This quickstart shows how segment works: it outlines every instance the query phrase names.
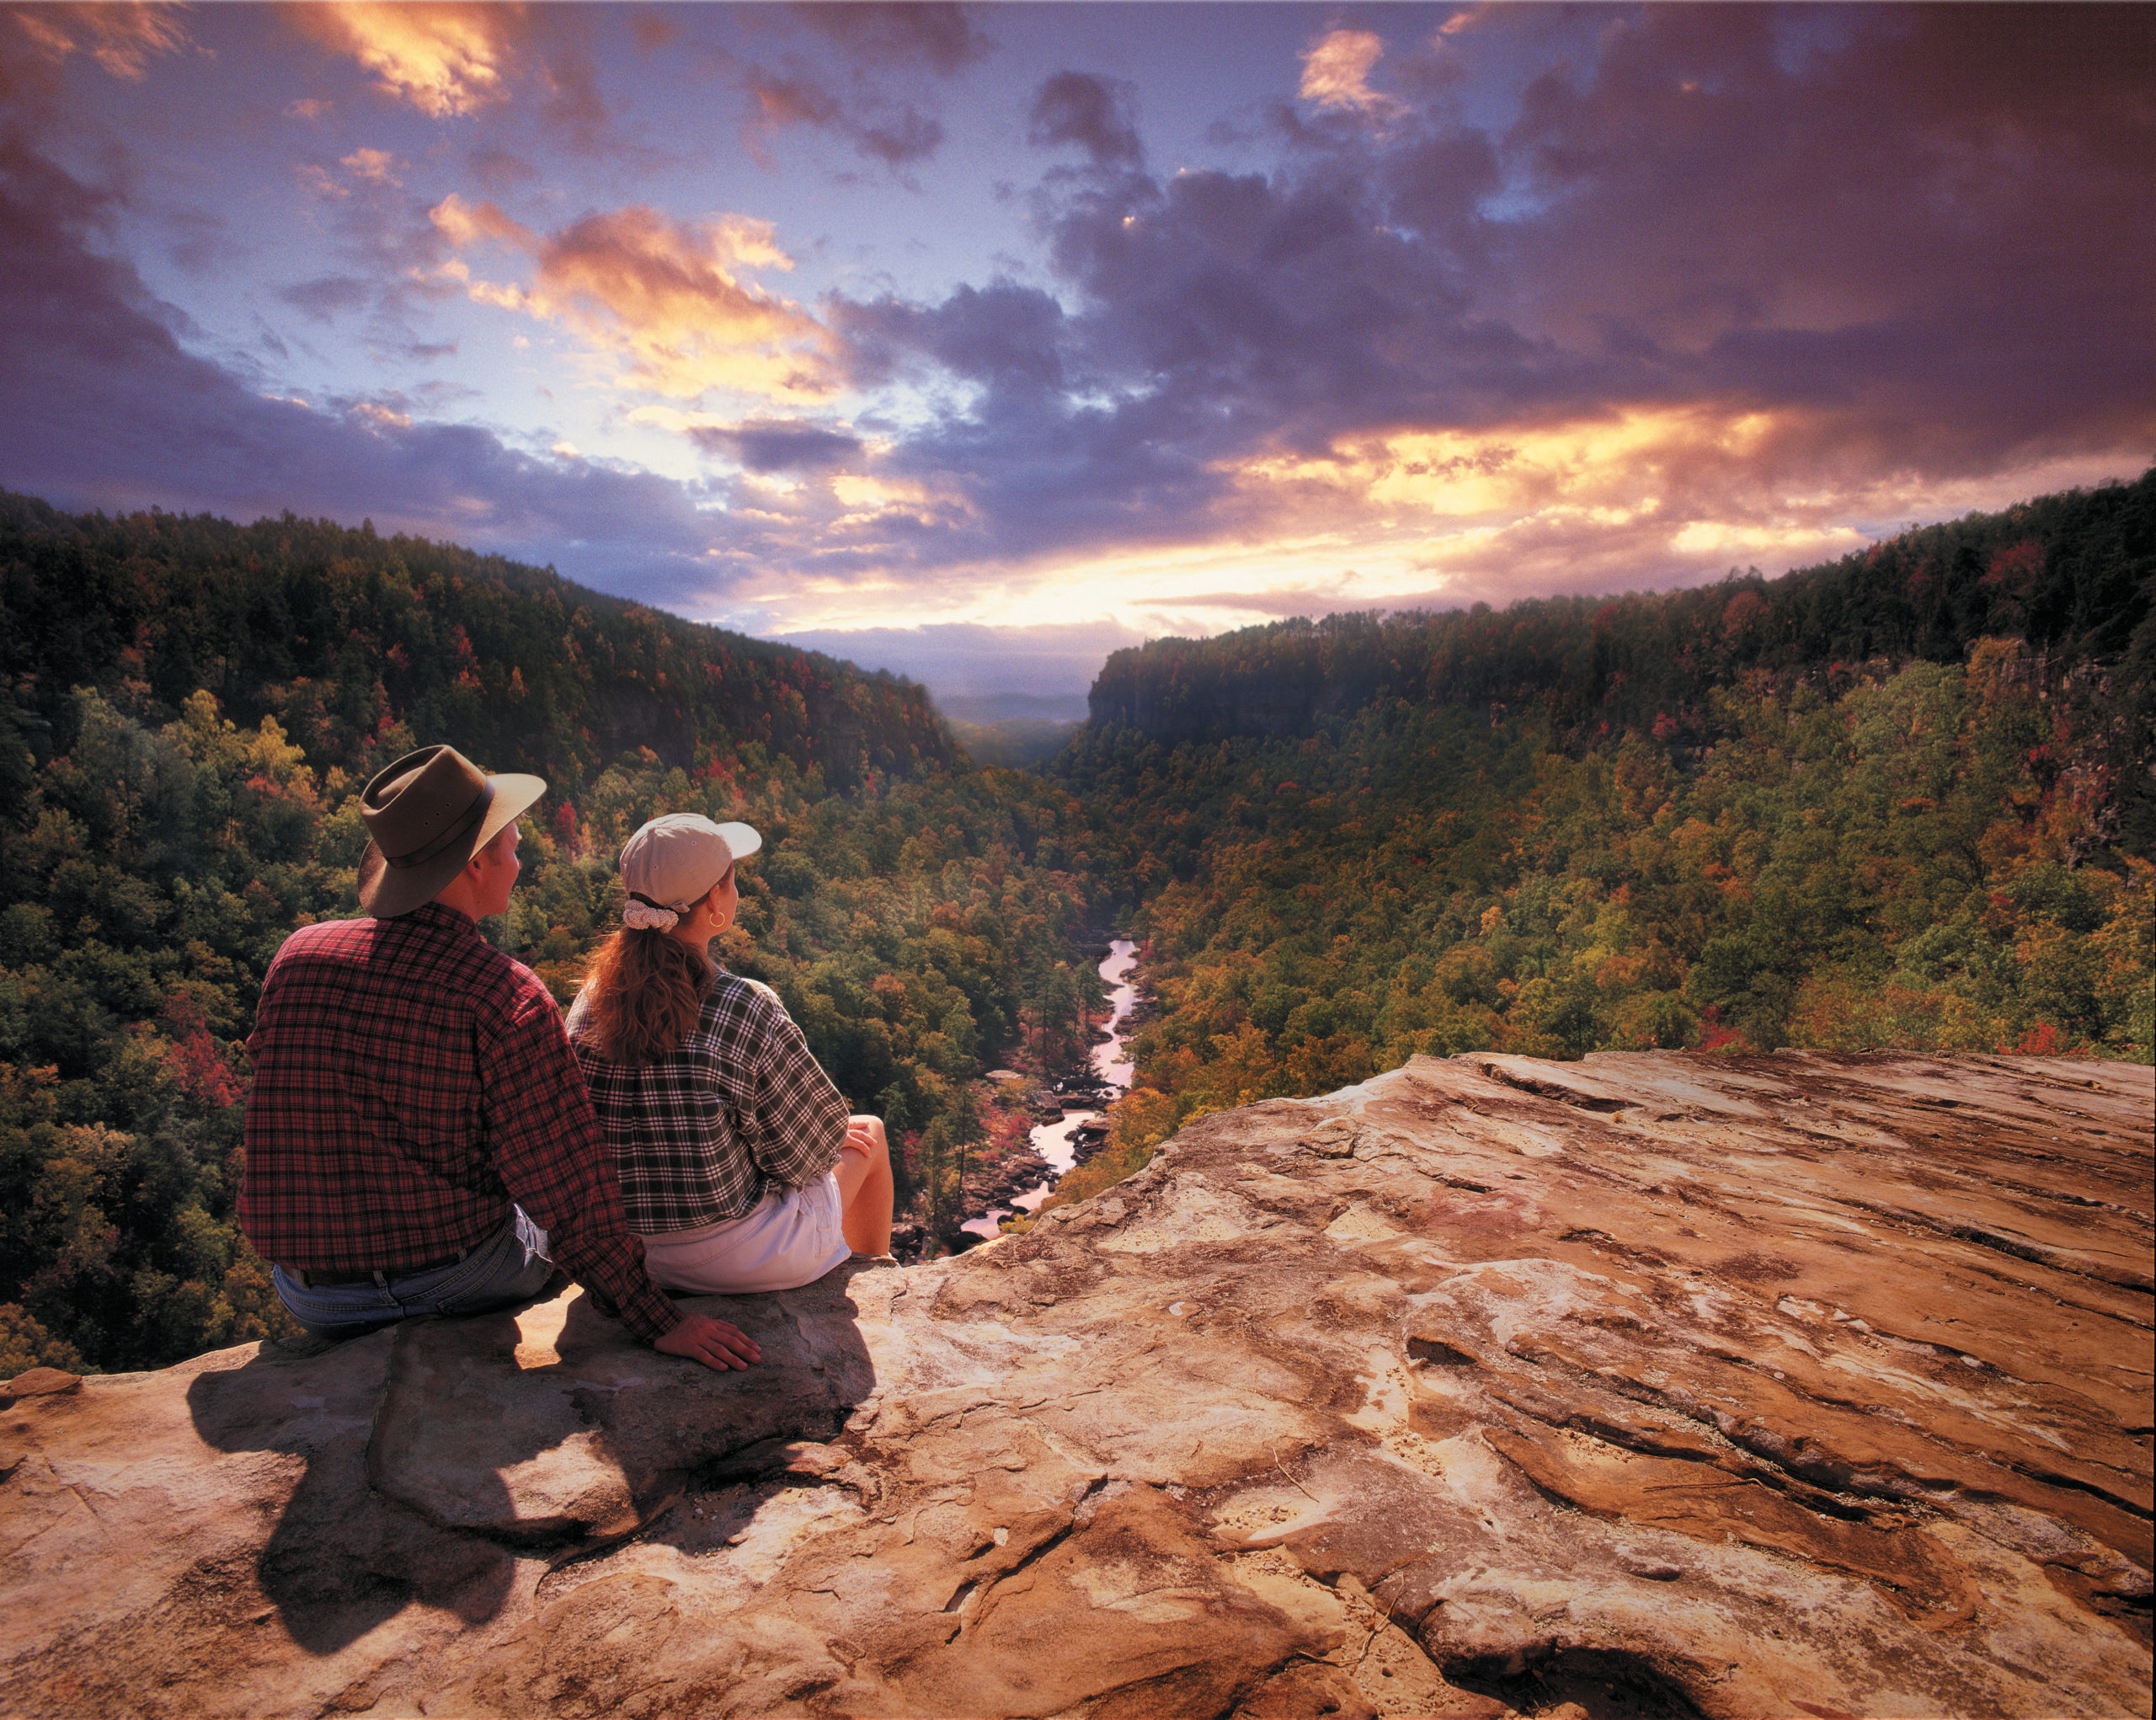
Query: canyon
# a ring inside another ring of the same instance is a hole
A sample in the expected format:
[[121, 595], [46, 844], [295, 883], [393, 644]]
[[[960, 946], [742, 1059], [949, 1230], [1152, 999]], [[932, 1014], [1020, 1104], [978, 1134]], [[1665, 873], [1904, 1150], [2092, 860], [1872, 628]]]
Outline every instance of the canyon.
[[[1090, 1126], [1101, 1127], [1101, 1113], [1065, 1099], [1061, 1114], [1036, 1125], [1030, 1132], [1031, 1155], [1015, 1158], [995, 1180], [983, 1177], [977, 1194], [972, 1178], [968, 1180], [968, 1212], [981, 1209], [960, 1227], [963, 1231], [988, 1240], [998, 1237], [1002, 1217], [1036, 1212], [1054, 1191], [1056, 1181], [1078, 1161], [1078, 1133]], [[1114, 939], [1096, 967], [1107, 996], [1108, 1014], [1088, 1053], [1086, 1073], [1105, 1092], [1128, 1092], [1135, 1070], [1128, 1051], [1128, 1031], [1140, 995], [1134, 975], [1138, 948], [1130, 939]]]

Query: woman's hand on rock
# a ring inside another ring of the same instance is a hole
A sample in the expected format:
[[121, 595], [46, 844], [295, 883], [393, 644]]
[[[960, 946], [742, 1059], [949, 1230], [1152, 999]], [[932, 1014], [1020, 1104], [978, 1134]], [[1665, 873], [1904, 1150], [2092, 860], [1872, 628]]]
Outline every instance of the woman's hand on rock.
[[686, 1313], [678, 1325], [655, 1340], [655, 1348], [663, 1353], [681, 1356], [720, 1370], [744, 1369], [761, 1360], [761, 1350], [755, 1342], [731, 1324], [701, 1314]]

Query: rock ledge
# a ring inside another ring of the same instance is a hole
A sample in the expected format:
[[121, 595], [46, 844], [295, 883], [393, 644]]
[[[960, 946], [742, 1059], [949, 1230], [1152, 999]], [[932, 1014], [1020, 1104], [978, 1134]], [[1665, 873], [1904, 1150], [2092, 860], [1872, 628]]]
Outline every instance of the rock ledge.
[[1557, 1065], [1488, 1055], [1428, 1060], [1324, 1099], [1258, 1104], [1187, 1127], [1146, 1172], [1017, 1238], [931, 1268], [841, 1271], [804, 1291], [709, 1303], [759, 1337], [766, 1366], [718, 1376], [632, 1345], [574, 1294], [510, 1317], [415, 1324], [342, 1348], [248, 1346], [149, 1375], [19, 1381], [0, 1402], [0, 1656], [10, 1712], [190, 1714], [1195, 1716], [2146, 1715], [2150, 1710], [2150, 1071], [2039, 1060], [1641, 1054]]

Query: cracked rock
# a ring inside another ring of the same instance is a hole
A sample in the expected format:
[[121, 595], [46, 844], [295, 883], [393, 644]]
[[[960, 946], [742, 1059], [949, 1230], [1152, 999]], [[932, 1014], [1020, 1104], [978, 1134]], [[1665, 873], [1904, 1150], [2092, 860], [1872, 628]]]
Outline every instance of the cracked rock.
[[2150, 1669], [2150, 1071], [2031, 1059], [1792, 1055], [1729, 1060], [1657, 1052], [1555, 1065], [1488, 1055], [1428, 1060], [1320, 1101], [1273, 1101], [1203, 1119], [1109, 1194], [962, 1258], [899, 1272], [847, 1266], [802, 1291], [704, 1301], [762, 1344], [763, 1366], [718, 1375], [636, 1345], [574, 1292], [506, 1316], [412, 1324], [343, 1346], [252, 1345], [133, 1376], [26, 1376], [0, 1388], [0, 1666], [13, 1713], [1131, 1716], [1682, 1716], [2148, 1714]]

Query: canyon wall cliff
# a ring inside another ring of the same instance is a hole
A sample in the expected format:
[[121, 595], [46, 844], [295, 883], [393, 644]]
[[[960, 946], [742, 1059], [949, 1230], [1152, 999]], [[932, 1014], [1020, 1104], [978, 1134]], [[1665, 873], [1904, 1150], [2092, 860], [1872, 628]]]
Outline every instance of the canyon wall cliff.
[[980, 1253], [906, 1271], [849, 1266], [802, 1292], [708, 1302], [762, 1342], [762, 1368], [717, 1375], [634, 1346], [574, 1292], [510, 1317], [411, 1325], [333, 1350], [295, 1342], [217, 1352], [155, 1374], [22, 1376], [0, 1395], [0, 1687], [22, 1715], [2146, 1715], [2150, 1683], [2151, 1071], [2032, 1059], [1635, 1055], [1557, 1065], [1488, 1055], [1428, 1060], [1326, 1098], [1265, 1103], [1193, 1124], [1136, 1178]]

